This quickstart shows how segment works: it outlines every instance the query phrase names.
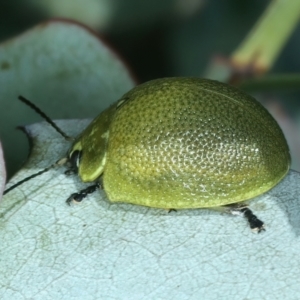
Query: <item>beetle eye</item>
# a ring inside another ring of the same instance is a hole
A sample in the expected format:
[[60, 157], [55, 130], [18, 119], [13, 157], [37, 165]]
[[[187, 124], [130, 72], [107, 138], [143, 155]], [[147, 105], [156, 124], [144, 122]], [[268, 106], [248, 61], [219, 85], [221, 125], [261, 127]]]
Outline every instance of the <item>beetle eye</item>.
[[78, 168], [79, 166], [82, 153], [82, 151], [76, 150], [73, 153], [72, 151], [71, 157], [70, 155], [69, 160], [71, 164], [72, 170], [76, 173], [78, 173]]

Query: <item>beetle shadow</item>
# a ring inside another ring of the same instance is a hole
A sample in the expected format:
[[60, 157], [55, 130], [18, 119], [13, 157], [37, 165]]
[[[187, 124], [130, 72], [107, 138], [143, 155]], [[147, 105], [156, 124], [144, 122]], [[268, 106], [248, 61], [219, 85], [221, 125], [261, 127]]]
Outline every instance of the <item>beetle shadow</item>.
[[217, 216], [221, 214], [225, 217], [235, 217], [225, 212], [227, 211], [221, 208], [219, 209], [209, 208], [187, 209], [171, 209], [155, 208], [149, 207], [133, 204], [121, 202], [112, 202], [106, 197], [105, 191], [101, 191], [102, 197], [97, 200], [97, 205], [101, 206], [105, 210], [120, 212], [120, 211], [125, 212], [129, 212], [134, 214], [151, 216], [158, 217], [178, 217], [182, 216], [195, 217], [209, 218], [211, 216]]
[[[249, 208], [252, 209], [254, 214], [263, 219], [263, 214], [271, 213], [271, 210], [276, 204], [280, 210], [284, 212], [289, 223], [295, 235], [300, 237], [300, 207], [298, 198], [300, 194], [300, 173], [291, 169], [287, 176], [276, 186], [264, 195], [259, 196], [257, 200], [261, 197], [260, 201], [250, 201], [246, 203], [249, 204]], [[103, 194], [102, 204], [98, 205], [104, 205], [106, 209], [120, 211], [120, 210], [144, 215], [173, 217], [174, 216], [197, 216], [201, 217], [222, 214], [226, 217], [233, 217], [229, 214], [223, 212], [225, 211], [221, 209], [182, 209], [175, 211], [168, 212], [168, 210], [145, 207], [137, 205], [118, 202], [113, 203], [108, 200], [104, 191]], [[275, 214], [270, 218], [275, 218], [282, 217]], [[269, 198], [270, 203], [267, 203]]]
[[[264, 195], [257, 197], [259, 201], [250, 201], [246, 203], [249, 204], [249, 208], [253, 210], [253, 213], [262, 218], [264, 222], [263, 213], [271, 213], [272, 205], [278, 205], [279, 209], [285, 212], [289, 223], [296, 236], [300, 236], [300, 207], [298, 199], [300, 192], [300, 184], [299, 180], [300, 176], [299, 172], [291, 170], [287, 176], [283, 179], [281, 183], [276, 186]], [[227, 213], [226, 214], [222, 208], [181, 209], [176, 211], [170, 211], [167, 209], [153, 208], [132, 204], [120, 202], [112, 202], [108, 199], [104, 190], [100, 190], [101, 197], [97, 197], [95, 205], [102, 207], [103, 210], [107, 210], [119, 212], [129, 212], [135, 214], [152, 216], [171, 217], [177, 216], [206, 217], [214, 216], [222, 214], [225, 217], [234, 217]], [[82, 183], [78, 183], [78, 191], [82, 187]], [[267, 205], [268, 195], [271, 202]], [[276, 214], [272, 216], [271, 217], [276, 218]], [[87, 198], [83, 201], [89, 201]]]

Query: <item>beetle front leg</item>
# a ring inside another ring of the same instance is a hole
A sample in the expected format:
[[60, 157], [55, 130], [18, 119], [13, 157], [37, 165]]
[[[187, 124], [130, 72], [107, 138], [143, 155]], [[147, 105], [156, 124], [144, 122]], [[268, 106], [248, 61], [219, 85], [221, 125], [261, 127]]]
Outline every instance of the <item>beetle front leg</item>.
[[73, 193], [66, 201], [67, 204], [70, 205], [72, 201], [79, 202], [80, 202], [86, 197], [90, 194], [94, 193], [98, 188], [102, 188], [101, 184], [99, 183], [97, 183], [93, 185], [86, 188], [82, 190], [77, 193]]

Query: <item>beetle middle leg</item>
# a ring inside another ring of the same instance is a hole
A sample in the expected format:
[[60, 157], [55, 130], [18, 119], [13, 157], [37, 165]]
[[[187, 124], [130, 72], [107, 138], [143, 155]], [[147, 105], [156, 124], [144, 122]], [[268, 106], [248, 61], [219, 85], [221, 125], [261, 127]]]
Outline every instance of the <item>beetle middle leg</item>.
[[69, 198], [66, 201], [67, 204], [70, 205], [72, 201], [79, 202], [80, 202], [90, 194], [94, 193], [96, 190], [102, 188], [102, 186], [99, 181], [98, 183], [97, 183], [86, 188], [82, 190], [77, 193], [75, 193], [71, 194]]

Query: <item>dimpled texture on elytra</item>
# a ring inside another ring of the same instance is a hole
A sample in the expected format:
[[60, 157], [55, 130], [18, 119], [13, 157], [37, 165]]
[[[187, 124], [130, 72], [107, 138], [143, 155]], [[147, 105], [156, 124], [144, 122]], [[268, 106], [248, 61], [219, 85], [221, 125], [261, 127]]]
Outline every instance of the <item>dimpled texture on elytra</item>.
[[103, 178], [104, 188], [110, 200], [163, 208], [182, 208], [213, 207], [242, 201], [256, 196], [268, 190], [278, 183], [287, 174], [290, 163], [290, 157], [287, 143], [279, 126], [267, 111], [253, 98], [233, 87], [214, 81], [195, 78], [169, 78], [151, 81], [138, 86], [123, 96], [121, 101], [125, 100], [118, 109], [110, 126], [106, 163]]

